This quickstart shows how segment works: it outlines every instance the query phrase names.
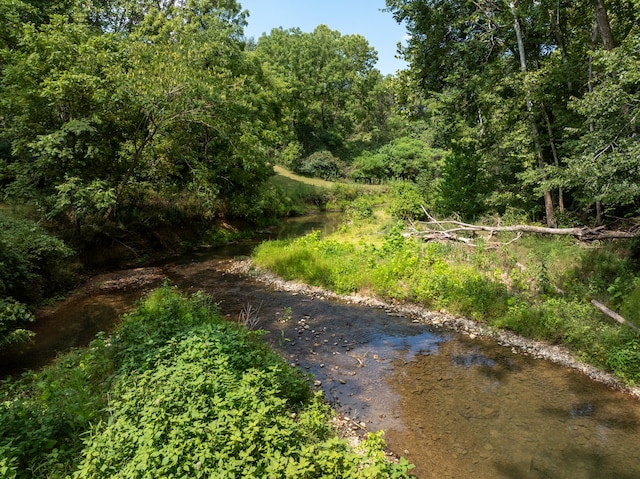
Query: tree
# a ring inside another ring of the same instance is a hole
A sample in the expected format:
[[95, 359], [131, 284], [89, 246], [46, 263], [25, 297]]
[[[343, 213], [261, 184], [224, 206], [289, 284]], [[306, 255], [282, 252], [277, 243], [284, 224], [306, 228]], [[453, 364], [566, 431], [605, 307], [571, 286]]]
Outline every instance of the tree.
[[[599, 80], [591, 76], [587, 61], [592, 55], [592, 30], [600, 35], [606, 50], [613, 52], [616, 37], [627, 39], [635, 36], [633, 25], [638, 23], [637, 1], [622, 0], [598, 1], [591, 4], [573, 3], [553, 0], [508, 2], [500, 0], [479, 0], [472, 2], [453, 0], [387, 0], [388, 9], [399, 22], [404, 22], [411, 36], [408, 45], [400, 51], [411, 64], [409, 73], [421, 90], [427, 116], [440, 116], [445, 146], [460, 141], [474, 141], [484, 169], [495, 189], [486, 199], [486, 205], [500, 210], [510, 206], [532, 207], [531, 199], [543, 198], [546, 221], [552, 224], [556, 206], [562, 211], [566, 204], [585, 204], [585, 194], [591, 181], [585, 174], [577, 175], [576, 150], [584, 152], [586, 138], [599, 134], [596, 117], [585, 117], [587, 103], [583, 103], [583, 98], [597, 99], [587, 88]], [[626, 51], [628, 64], [621, 63], [619, 70], [631, 72], [635, 49], [631, 45]], [[600, 106], [590, 104], [591, 111], [605, 113], [607, 106], [604, 95], [597, 97]], [[634, 130], [634, 114], [626, 116], [625, 138]], [[614, 164], [624, 165], [612, 156], [608, 158], [602, 171], [610, 171]], [[633, 96], [633, 73], [622, 89]], [[619, 113], [623, 113], [624, 95], [617, 95]], [[621, 196], [606, 198], [623, 207]], [[608, 137], [610, 142], [618, 138], [611, 128]], [[607, 181], [612, 182], [616, 175], [609, 175]]]
[[574, 110], [582, 116], [585, 127], [568, 159], [566, 173], [558, 182], [575, 190], [577, 200], [582, 207], [589, 208], [595, 201], [620, 214], [638, 214], [640, 210], [640, 143], [637, 138], [640, 125], [640, 30], [636, 28], [614, 49], [601, 51], [594, 55], [594, 74], [592, 90], [572, 103]]
[[374, 66], [377, 56], [374, 50], [361, 35], [343, 35], [321, 24], [312, 33], [305, 33], [298, 29], [285, 30], [276, 28], [268, 35], [263, 35], [257, 42], [255, 53], [266, 69], [276, 77], [276, 87], [282, 100], [280, 113], [293, 137], [283, 138], [284, 146], [294, 139], [301, 145], [303, 156], [326, 148], [335, 153], [341, 148], [345, 140], [369, 115], [367, 111], [369, 94], [381, 78]]
[[114, 217], [120, 208], [151, 190], [168, 194], [191, 189], [208, 207], [258, 185], [272, 173], [267, 163], [268, 125], [272, 115], [269, 97], [261, 93], [265, 78], [259, 66], [245, 53], [241, 25], [244, 18], [236, 2], [192, 1], [156, 7], [149, 6], [129, 33], [102, 31], [84, 11], [68, 16], [53, 16], [50, 23], [38, 27], [27, 25], [17, 47], [6, 52], [7, 63], [2, 80], [2, 99], [0, 105], [13, 155], [0, 164], [0, 177], [5, 180], [5, 193], [16, 198], [37, 198], [51, 215], [65, 213], [79, 225], [83, 218]]

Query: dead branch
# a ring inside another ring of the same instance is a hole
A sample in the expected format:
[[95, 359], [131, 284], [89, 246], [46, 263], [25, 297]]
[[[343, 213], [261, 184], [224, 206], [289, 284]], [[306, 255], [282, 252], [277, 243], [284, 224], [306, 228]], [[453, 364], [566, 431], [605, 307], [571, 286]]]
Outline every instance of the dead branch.
[[593, 228], [586, 227], [564, 228], [556, 228], [528, 225], [498, 226], [474, 225], [455, 220], [437, 220], [424, 209], [423, 210], [429, 220], [412, 224], [408, 236], [418, 237], [426, 241], [439, 240], [447, 240], [463, 242], [471, 246], [476, 246], [476, 242], [471, 238], [460, 234], [465, 232], [473, 234], [480, 232], [489, 232], [488, 239], [492, 238], [495, 233], [508, 232], [517, 233], [517, 237], [507, 243], [491, 243], [495, 245], [502, 245], [511, 243], [521, 237], [523, 233], [572, 236], [583, 241], [591, 241], [609, 239], [624, 239], [640, 237], [640, 230], [624, 231], [606, 230], [604, 225]]
[[238, 316], [238, 323], [243, 326], [250, 330], [255, 330], [261, 320], [259, 315], [263, 302], [257, 308], [247, 302], [242, 308]]
[[601, 303], [595, 300], [591, 300], [591, 304], [592, 304], [601, 311], [605, 314], [619, 323], [629, 327], [629, 328], [633, 329], [636, 333], [640, 334], [640, 329], [636, 326], [617, 313], [613, 311]]

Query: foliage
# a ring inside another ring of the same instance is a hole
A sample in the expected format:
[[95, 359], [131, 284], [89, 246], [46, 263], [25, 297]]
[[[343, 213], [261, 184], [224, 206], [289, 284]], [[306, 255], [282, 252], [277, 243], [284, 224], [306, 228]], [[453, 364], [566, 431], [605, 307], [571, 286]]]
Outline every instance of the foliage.
[[325, 180], [336, 180], [342, 175], [339, 159], [335, 157], [328, 150], [321, 150], [323, 151], [318, 151], [301, 160], [295, 171], [300, 174], [307, 176], [321, 178]]
[[33, 337], [34, 333], [23, 328], [21, 326], [36, 319], [26, 305], [17, 301], [10, 297], [0, 299], [0, 349], [12, 344], [24, 342]]
[[49, 234], [38, 224], [26, 219], [18, 219], [4, 213], [0, 212], [0, 293], [12, 296], [19, 300], [36, 299], [58, 287], [68, 280], [70, 271], [68, 261], [72, 257], [73, 253], [61, 240]]
[[638, 158], [640, 154], [640, 146], [635, 136], [640, 125], [639, 115], [640, 109], [640, 28], [635, 27], [616, 50], [598, 52], [594, 59], [597, 76], [594, 80], [594, 89], [569, 105], [592, 127], [577, 140], [572, 156], [567, 161], [567, 167], [558, 181], [562, 186], [576, 188], [576, 198], [584, 208], [589, 208], [594, 199], [610, 207], [633, 213], [640, 211], [640, 179], [638, 175]]
[[353, 220], [357, 221], [362, 220], [366, 220], [372, 218], [374, 214], [374, 201], [372, 197], [367, 195], [362, 195], [357, 198], [347, 207], [346, 212], [348, 217]]
[[488, 189], [481, 158], [476, 152], [472, 151], [472, 145], [466, 145], [462, 147], [456, 145], [450, 153], [445, 156], [442, 175], [442, 179], [438, 184], [438, 209], [446, 214], [457, 213], [465, 219], [473, 219], [484, 211], [483, 199]]
[[[275, 29], [259, 38], [255, 48], [255, 54], [266, 70], [274, 76], [274, 87], [282, 105], [280, 112], [282, 120], [287, 127], [280, 140], [283, 148], [289, 149], [292, 144], [301, 146], [303, 155], [308, 156], [317, 151], [328, 150], [335, 154], [341, 149], [346, 138], [357, 130], [358, 125], [370, 122], [376, 115], [376, 109], [380, 103], [385, 101], [385, 93], [375, 88], [382, 80], [380, 73], [373, 68], [378, 55], [361, 35], [343, 35], [320, 24], [310, 34], [297, 29]], [[380, 123], [386, 119], [383, 114]]]
[[305, 375], [291, 368], [259, 339], [259, 335], [222, 320], [210, 298], [201, 293], [186, 298], [167, 285], [151, 293], [123, 323], [112, 337], [100, 336], [88, 347], [62, 357], [57, 364], [15, 382], [6, 382], [1, 386], [0, 417], [3, 427], [0, 433], [0, 477], [148, 477], [155, 476], [192, 477], [328, 477], [407, 477], [407, 462], [396, 465], [387, 462], [382, 451], [383, 441], [376, 435], [364, 442], [362, 456], [337, 439], [328, 422], [329, 412], [319, 396], [312, 396]]
[[411, 183], [398, 181], [391, 184], [389, 194], [389, 203], [388, 208], [392, 217], [403, 220], [407, 219], [412, 220], [422, 219], [425, 215], [424, 213], [425, 201], [420, 192], [417, 186]]
[[[225, 201], [261, 184], [272, 173], [266, 161], [271, 132], [273, 99], [263, 86], [267, 81], [258, 65], [249, 57], [240, 38], [242, 19], [237, 3], [193, 0], [153, 6], [125, 2], [112, 10], [109, 5], [91, 4], [89, 9], [79, 6], [67, 15], [53, 15], [48, 23], [36, 26], [27, 23], [16, 46], [4, 51], [0, 110], [5, 138], [12, 144], [11, 156], [0, 161], [0, 172], [8, 197], [29, 200], [37, 198], [50, 216], [71, 221], [78, 227], [87, 222], [105, 222], [153, 190], [169, 196], [178, 189], [189, 192], [210, 210], [223, 207]], [[123, 16], [131, 15], [132, 22], [122, 30], [112, 24], [114, 15], [121, 7]]]
[[402, 180], [414, 182], [421, 176], [432, 180], [440, 175], [441, 165], [441, 160], [444, 155], [442, 150], [432, 148], [422, 139], [411, 136], [403, 136], [392, 141], [374, 151], [365, 151], [355, 158], [351, 168], [350, 177], [359, 182], [372, 183], [378, 183], [390, 180]]
[[18, 219], [0, 211], [0, 348], [10, 344], [23, 341], [31, 337], [32, 333], [22, 328], [26, 323], [34, 320], [33, 314], [23, 302], [32, 302], [41, 298], [67, 283], [71, 277], [71, 269], [68, 264], [74, 253], [63, 242], [44, 231], [38, 224], [26, 219]]
[[[521, 0], [516, 2], [470, 2], [459, 0], [386, 0], [387, 9], [399, 23], [406, 25], [409, 35], [400, 52], [411, 66], [396, 80], [397, 110], [414, 119], [425, 119], [436, 127], [438, 139], [447, 150], [460, 142], [474, 142], [472, 151], [452, 153], [445, 168], [444, 208], [470, 218], [483, 213], [485, 208], [500, 212], [513, 207], [524, 209], [538, 220], [544, 215], [550, 225], [555, 224], [554, 213], [568, 209], [581, 215], [583, 221], [595, 212], [595, 221], [603, 221], [602, 213], [614, 213], [617, 217], [638, 215], [637, 161], [638, 57], [640, 35], [637, 2], [625, 0], [586, 3]], [[478, 177], [488, 180], [482, 188], [477, 188]], [[470, 162], [469, 175], [462, 175], [466, 162]], [[462, 190], [456, 201], [448, 195]], [[466, 205], [476, 205], [475, 211], [464, 210]], [[595, 15], [596, 5], [602, 6], [601, 15]], [[477, 193], [484, 202], [477, 204]]]

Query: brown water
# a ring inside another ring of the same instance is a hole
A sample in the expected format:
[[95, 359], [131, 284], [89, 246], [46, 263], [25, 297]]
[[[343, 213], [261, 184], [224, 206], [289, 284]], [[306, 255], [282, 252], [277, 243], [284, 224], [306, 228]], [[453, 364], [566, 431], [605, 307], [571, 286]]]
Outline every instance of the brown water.
[[97, 331], [111, 329], [122, 312], [131, 308], [138, 297], [168, 278], [186, 291], [205, 290], [212, 294], [224, 315], [235, 319], [244, 303], [261, 307], [261, 327], [269, 331], [267, 339], [288, 361], [314, 374], [329, 401], [342, 413], [371, 430], [385, 429], [389, 448], [416, 464], [415, 473], [422, 478], [640, 478], [640, 402], [599, 384], [575, 372], [547, 362], [513, 354], [510, 349], [428, 327], [383, 310], [332, 301], [321, 296], [278, 291], [228, 271], [233, 262], [227, 258], [240, 250], [201, 253], [153, 267], [113, 272], [97, 277], [75, 296], [42, 315], [38, 342], [22, 355], [1, 358], [2, 374], [19, 371], [22, 366], [36, 367], [50, 360], [56, 351], [86, 343]]
[[420, 457], [419, 475], [423, 478], [595, 478], [640, 478], [640, 404], [626, 396], [586, 379], [577, 373], [546, 362], [515, 356], [507, 349], [488, 344], [470, 343], [455, 338], [442, 344], [436, 353], [418, 355], [395, 370], [387, 380], [392, 389], [400, 397], [395, 413], [403, 426], [389, 430], [388, 438], [391, 444], [400, 443], [409, 451], [408, 458]]

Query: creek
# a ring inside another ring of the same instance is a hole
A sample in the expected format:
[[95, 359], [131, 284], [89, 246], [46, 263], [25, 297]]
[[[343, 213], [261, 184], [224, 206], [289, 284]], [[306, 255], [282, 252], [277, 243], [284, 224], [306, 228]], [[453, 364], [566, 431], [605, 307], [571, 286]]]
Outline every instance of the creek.
[[[0, 376], [16, 375], [26, 368], [37, 368], [51, 361], [57, 353], [87, 343], [97, 332], [112, 330], [121, 314], [131, 309], [139, 297], [168, 279], [185, 291], [204, 290], [213, 296], [223, 315], [233, 320], [247, 303], [260, 308], [260, 327], [268, 331], [265, 338], [292, 364], [314, 374], [317, 387], [357, 432], [383, 430], [390, 449], [416, 465], [415, 474], [421, 478], [556, 478], [561, 479], [640, 478], [640, 401], [569, 369], [524, 355], [495, 343], [422, 324], [418, 319], [400, 315], [391, 308], [376, 308], [330, 298], [321, 291], [291, 288], [286, 291], [237, 272], [235, 257], [249, 253], [251, 245], [240, 245], [221, 249], [204, 250], [155, 265], [100, 274], [64, 301], [41, 312], [36, 325], [37, 340], [28, 347], [1, 357]], [[293, 222], [295, 234], [323, 227], [325, 219], [312, 218]]]

